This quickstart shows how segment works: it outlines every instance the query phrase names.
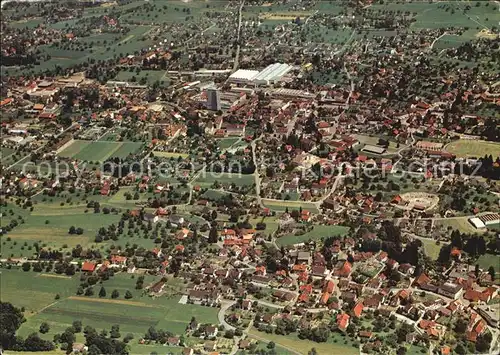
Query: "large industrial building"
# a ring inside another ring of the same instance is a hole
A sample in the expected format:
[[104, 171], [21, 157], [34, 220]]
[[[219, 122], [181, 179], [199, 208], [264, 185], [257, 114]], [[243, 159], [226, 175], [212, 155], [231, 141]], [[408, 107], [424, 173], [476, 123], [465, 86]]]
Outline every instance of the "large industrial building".
[[275, 63], [268, 66], [261, 71], [251, 70], [244, 70], [242, 69], [238, 70], [229, 77], [228, 81], [234, 83], [249, 85], [264, 86], [271, 85], [276, 83], [282, 79], [285, 75], [293, 69], [293, 67], [287, 64], [281, 63]]
[[210, 110], [217, 111], [221, 109], [221, 105], [220, 92], [218, 89], [210, 88], [206, 90], [207, 100], [207, 108]]

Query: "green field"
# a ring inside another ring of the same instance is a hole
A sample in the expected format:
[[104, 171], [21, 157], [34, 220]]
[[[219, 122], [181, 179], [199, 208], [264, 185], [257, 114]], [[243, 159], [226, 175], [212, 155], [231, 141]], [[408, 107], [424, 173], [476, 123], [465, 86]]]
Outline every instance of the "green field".
[[483, 254], [485, 255], [480, 256], [477, 261], [476, 263], [480, 266], [480, 268], [486, 271], [491, 266], [495, 267], [496, 274], [496, 278], [500, 278], [500, 274], [499, 255], [487, 254]]
[[[36, 252], [32, 244], [38, 243], [40, 247], [66, 251], [70, 251], [74, 247], [79, 244], [85, 247], [93, 244], [96, 233], [100, 227], [106, 227], [111, 224], [119, 222], [120, 216], [116, 214], [93, 213], [92, 209], [85, 213], [86, 208], [84, 201], [71, 206], [66, 204], [62, 207], [55, 197], [55, 202], [40, 202], [34, 205], [34, 211], [19, 210], [15, 205], [9, 203], [6, 210], [14, 209], [14, 216], [8, 216], [2, 219], [2, 226], [7, 225], [12, 217], [17, 218], [20, 214], [24, 219], [26, 223], [20, 224], [11, 231], [3, 235], [0, 239], [2, 246], [2, 257], [31, 257]], [[71, 226], [79, 227], [83, 229], [82, 235], [71, 235], [67, 233]]]
[[[264, 332], [260, 332], [253, 327], [249, 333], [252, 338], [253, 335], [256, 339], [275, 342], [276, 344], [288, 349], [292, 349], [303, 354], [307, 354], [312, 348], [316, 348], [317, 354], [321, 355], [344, 354], [344, 355], [359, 354], [358, 348], [339, 341], [336, 343], [331, 342], [319, 343], [308, 340], [300, 339], [295, 335], [284, 336], [273, 334], [269, 334]], [[344, 339], [343, 337], [337, 334], [334, 334], [334, 338]]]
[[99, 161], [101, 162], [113, 157], [125, 158], [129, 155], [138, 152], [143, 144], [143, 143], [130, 142], [90, 141], [76, 140], [58, 154], [59, 156], [74, 159], [88, 161]]
[[153, 153], [155, 157], [167, 158], [171, 158], [178, 159], [179, 157], [184, 158], [190, 157], [189, 156], [189, 154], [185, 153], [168, 152], [158, 151], [154, 151]]
[[[217, 308], [178, 304], [180, 296], [175, 295], [184, 288], [181, 280], [170, 278], [166, 287], [168, 296], [157, 298], [152, 298], [144, 294], [142, 290], [135, 290], [135, 281], [130, 274], [117, 274], [101, 284], [106, 288], [108, 295], [104, 298], [100, 298], [96, 295], [91, 297], [74, 296], [80, 280], [78, 274], [71, 277], [47, 273], [26, 272], [14, 269], [10, 270], [1, 269], [0, 280], [2, 288], [2, 301], [10, 302], [19, 307], [25, 307], [27, 320], [19, 330], [19, 335], [24, 336], [36, 331], [42, 322], [47, 322], [51, 328], [49, 333], [41, 335], [44, 339], [52, 339], [54, 334], [63, 332], [75, 320], [82, 320], [83, 326], [90, 325], [98, 329], [109, 329], [114, 324], [119, 324], [122, 336], [128, 333], [133, 333], [135, 340], [132, 344], [136, 343], [150, 326], [170, 331], [175, 334], [180, 335], [184, 333], [185, 327], [194, 315], [200, 323], [210, 323], [217, 324]], [[145, 286], [159, 280], [157, 276], [145, 276]], [[110, 295], [113, 289], [120, 291], [120, 297], [116, 299], [111, 299]], [[128, 289], [133, 293], [133, 299], [125, 300], [123, 296]], [[83, 341], [83, 334], [79, 333], [76, 341]], [[97, 284], [94, 288], [96, 294], [101, 286]], [[60, 295], [59, 301], [54, 299], [56, 294]], [[139, 345], [135, 344], [132, 348], [139, 350]]]
[[233, 184], [233, 183], [237, 186], [249, 186], [254, 184], [254, 175], [252, 174], [242, 175], [244, 174], [230, 173], [219, 173], [205, 172], [200, 175], [193, 183], [193, 185], [198, 185], [202, 187], [211, 187], [213, 183], [217, 181], [221, 184]]
[[167, 75], [166, 71], [156, 70], [142, 70], [137, 73], [136, 71], [130, 71], [120, 70], [117, 74], [113, 80], [119, 81], [123, 81], [148, 84], [149, 85], [153, 85], [156, 81], [162, 86], [167, 86], [171, 83]]
[[424, 247], [425, 253], [428, 256], [433, 260], [437, 260], [437, 259], [439, 255], [440, 249], [442, 246], [436, 244], [436, 241], [422, 238], [423, 239], [420, 239]]
[[279, 246], [283, 246], [296, 244], [308, 241], [309, 240], [320, 240], [327, 237], [332, 236], [336, 236], [338, 235], [343, 236], [347, 234], [349, 230], [349, 227], [339, 226], [331, 226], [315, 225], [312, 231], [306, 233], [302, 235], [297, 236], [292, 234], [281, 237], [277, 239], [277, 243]]
[[298, 201], [280, 200], [263, 199], [262, 201], [264, 205], [272, 210], [277, 211], [284, 211], [288, 208], [289, 211], [302, 207], [302, 209], [310, 211], [314, 213], [318, 213], [318, 210], [315, 205], [311, 203]]
[[487, 154], [493, 156], [493, 159], [500, 156], [500, 143], [490, 142], [479, 140], [469, 140], [461, 139], [448, 144], [445, 149], [449, 152], [454, 154], [458, 157], [483, 157]]

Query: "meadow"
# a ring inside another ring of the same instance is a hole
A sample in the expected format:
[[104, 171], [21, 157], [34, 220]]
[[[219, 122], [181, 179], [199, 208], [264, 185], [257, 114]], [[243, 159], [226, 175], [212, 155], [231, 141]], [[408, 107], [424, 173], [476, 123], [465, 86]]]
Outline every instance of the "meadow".
[[[32, 271], [25, 272], [15, 268], [1, 270], [0, 281], [2, 288], [2, 301], [10, 302], [19, 307], [25, 307], [25, 315], [27, 320], [20, 328], [19, 335], [24, 336], [37, 331], [42, 322], [47, 322], [51, 330], [45, 334], [40, 334], [42, 338], [51, 340], [55, 334], [63, 332], [75, 320], [81, 320], [84, 327], [89, 325], [99, 330], [104, 329], [109, 330], [113, 324], [119, 324], [122, 336], [130, 333], [134, 335], [132, 343], [133, 348], [139, 350], [137, 342], [150, 326], [170, 331], [175, 334], [179, 335], [183, 334], [187, 325], [193, 316], [201, 323], [210, 323], [217, 324], [217, 308], [179, 304], [180, 294], [184, 287], [180, 280], [172, 278], [168, 279], [166, 288], [167, 296], [152, 298], [146, 295], [144, 291], [135, 289], [135, 275], [119, 273], [100, 284], [94, 286], [94, 296], [75, 296], [79, 283], [79, 275], [69, 276], [43, 272], [39, 273]], [[159, 280], [158, 277], [145, 275], [145, 287]], [[108, 297], [101, 298], [97, 295], [101, 286], [105, 287]], [[110, 298], [111, 292], [116, 289], [121, 295], [116, 299]], [[132, 293], [133, 298], [126, 300], [123, 296], [127, 290]], [[76, 341], [84, 341], [83, 334], [79, 333]], [[55, 300], [57, 294], [60, 298]]]
[[283, 236], [277, 239], [277, 243], [279, 246], [283, 246], [296, 244], [306, 242], [309, 240], [320, 240], [327, 237], [334, 236], [346, 236], [350, 228], [338, 225], [334, 226], [315, 225], [312, 231], [306, 233], [301, 235], [297, 235], [291, 234]]
[[143, 144], [144, 143], [132, 142], [94, 141], [74, 140], [72, 144], [59, 153], [59, 156], [67, 158], [71, 158], [79, 160], [90, 161], [97, 161], [101, 162], [111, 158], [125, 158], [129, 155], [138, 152]]
[[[308, 340], [300, 339], [294, 334], [284, 336], [273, 334], [269, 334], [264, 332], [260, 332], [254, 328], [249, 331], [250, 336], [260, 340], [271, 341], [288, 349], [292, 349], [302, 354], [307, 354], [314, 347], [319, 355], [344, 354], [344, 355], [359, 354], [359, 351], [357, 347], [353, 347], [347, 339], [339, 334], [332, 334], [330, 341], [323, 343], [319, 343]], [[337, 340], [336, 343], [331, 340]], [[347, 344], [344, 343], [346, 340]]]

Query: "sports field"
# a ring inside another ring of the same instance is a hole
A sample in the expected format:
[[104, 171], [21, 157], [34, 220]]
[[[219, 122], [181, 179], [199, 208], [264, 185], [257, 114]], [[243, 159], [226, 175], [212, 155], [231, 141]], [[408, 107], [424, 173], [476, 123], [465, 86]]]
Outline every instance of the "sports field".
[[74, 159], [88, 161], [99, 161], [101, 162], [113, 157], [121, 158], [125, 158], [129, 155], [138, 152], [144, 143], [130, 142], [93, 141], [75, 140], [67, 147], [59, 153], [59, 156]]
[[500, 156], [500, 143], [495, 142], [491, 142], [479, 140], [469, 140], [461, 139], [450, 143], [445, 147], [446, 151], [454, 154], [458, 157], [483, 157], [486, 155], [492, 155], [494, 159]]
[[288, 208], [290, 212], [295, 209], [298, 209], [302, 207], [303, 210], [307, 210], [317, 214], [318, 210], [314, 204], [306, 202], [296, 201], [285, 200], [281, 200], [261, 199], [264, 205], [272, 210], [277, 211], [284, 211]]
[[333, 226], [315, 225], [312, 231], [306, 233], [302, 235], [296, 235], [292, 234], [277, 238], [277, 243], [279, 246], [283, 246], [296, 244], [306, 242], [309, 240], [320, 240], [327, 237], [334, 236], [343, 236], [347, 234], [349, 230], [349, 227], [339, 226]]

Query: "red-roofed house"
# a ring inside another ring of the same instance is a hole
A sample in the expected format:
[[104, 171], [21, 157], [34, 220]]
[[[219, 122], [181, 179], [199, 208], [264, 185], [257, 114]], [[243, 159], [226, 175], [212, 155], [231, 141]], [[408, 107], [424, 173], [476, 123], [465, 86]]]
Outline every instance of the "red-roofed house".
[[87, 262], [87, 261], [83, 263], [81, 270], [84, 272], [88, 272], [92, 273], [94, 272], [96, 268], [96, 264], [91, 262]]
[[340, 314], [339, 314], [336, 319], [337, 321], [337, 325], [340, 331], [345, 332], [349, 324], [350, 317], [348, 314], [344, 313]]
[[353, 311], [354, 315], [358, 318], [360, 317], [363, 310], [364, 306], [362, 302], [358, 302], [353, 309]]

